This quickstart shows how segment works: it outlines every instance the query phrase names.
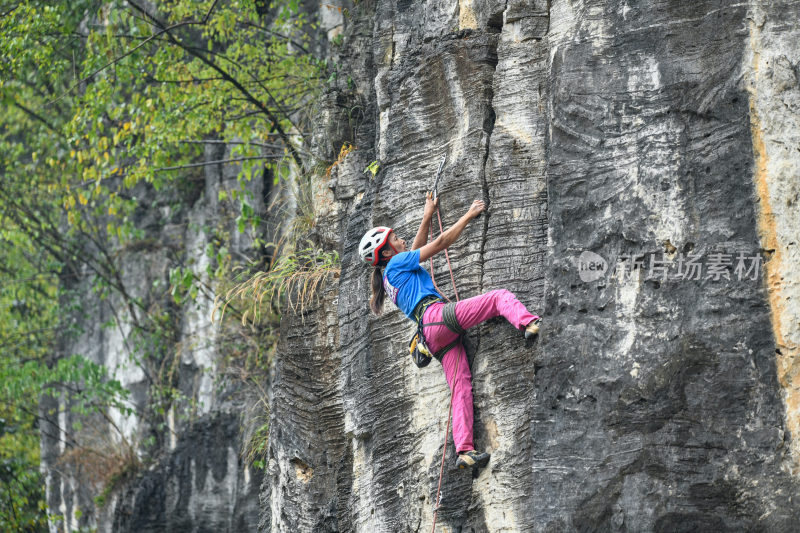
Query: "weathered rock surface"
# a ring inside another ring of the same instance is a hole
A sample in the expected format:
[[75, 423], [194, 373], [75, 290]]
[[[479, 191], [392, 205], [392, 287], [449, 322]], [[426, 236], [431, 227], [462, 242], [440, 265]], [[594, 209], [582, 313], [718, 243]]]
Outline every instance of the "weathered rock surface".
[[[220, 341], [209, 333], [210, 300], [180, 316], [179, 384], [183, 395], [198, 401], [197, 418], [189, 423], [168, 414], [158, 463], [111, 494], [105, 506], [94, 509], [92, 483], [63, 468], [64, 436], [44, 425], [42, 450], [50, 506], [66, 516], [58, 531], [96, 525], [100, 531], [404, 532], [430, 530], [450, 391], [437, 362], [419, 371], [405, 353], [413, 325], [389, 303], [380, 318], [368, 314], [369, 271], [357, 258], [356, 247], [366, 228], [387, 224], [410, 241], [421, 218], [424, 195], [444, 154], [448, 157], [440, 188], [443, 225], [453, 224], [476, 197], [488, 201], [488, 212], [471, 223], [449, 252], [461, 299], [505, 287], [545, 318], [540, 340], [529, 343], [501, 318], [471, 329], [467, 342], [473, 378], [476, 446], [493, 453], [488, 467], [476, 475], [454, 468], [454, 448], [448, 442], [438, 530], [482, 532], [565, 531], [795, 531], [800, 520], [800, 386], [800, 251], [800, 81], [800, 1], [692, 2], [558, 0], [429, 2], [361, 0], [343, 11], [324, 4], [319, 14], [328, 39], [344, 39], [328, 51], [339, 75], [320, 98], [312, 148], [321, 160], [334, 161], [344, 141], [357, 147], [315, 183], [315, 241], [342, 254], [342, 272], [302, 314], [284, 316], [271, 393], [269, 459], [263, 478], [239, 459], [240, 417], [254, 402], [231, 388], [215, 387]], [[153, 247], [127, 251], [124, 281], [135, 296], [146, 298], [154, 280], [164, 280], [176, 253], [202, 273], [206, 236], [195, 229], [219, 219], [218, 191], [236, 171], [215, 169], [175, 219], [152, 220]], [[140, 407], [147, 401], [148, 377], [128, 361], [121, 333], [100, 326], [112, 317], [110, 306], [76, 318], [84, 333], [64, 340], [60, 352], [84, 354], [116, 371]], [[150, 435], [152, 421], [141, 415], [113, 419], [128, 437]], [[437, 258], [433, 268], [441, 291], [454, 297], [444, 259]], [[363, 171], [374, 160], [381, 164], [376, 178]], [[59, 399], [46, 399], [41, 408], [64, 407]], [[68, 428], [70, 415], [62, 414], [57, 425]], [[247, 250], [248, 237], [234, 245]]]
[[[449, 394], [438, 363], [419, 371], [405, 354], [412, 325], [393, 307], [380, 318], [368, 315], [368, 270], [357, 261], [356, 246], [366, 228], [387, 224], [411, 240], [421, 218], [423, 196], [444, 153], [449, 157], [440, 189], [444, 225], [454, 222], [476, 197], [489, 201], [489, 211], [470, 225], [450, 252], [461, 298], [505, 287], [545, 318], [541, 339], [530, 346], [503, 320], [495, 319], [469, 332], [469, 351], [473, 378], [476, 445], [493, 453], [490, 465], [476, 476], [454, 469], [453, 446], [449, 443], [438, 522], [443, 531], [794, 531], [799, 520], [797, 368], [798, 324], [798, 83], [800, 2], [608, 2], [574, 1], [421, 3], [377, 0], [357, 3], [345, 19], [344, 44], [334, 58], [349, 77], [322, 99], [316, 138], [318, 152], [332, 160], [345, 140], [358, 146], [318, 189], [320, 238], [327, 243], [341, 238], [342, 273], [339, 285], [303, 317], [285, 317], [283, 349], [276, 368], [268, 474], [263, 482], [262, 531], [414, 531], [430, 529]], [[596, 253], [608, 266], [594, 280], [579, 270], [583, 252]], [[452, 297], [443, 260], [435, 263], [438, 285]], [[382, 169], [373, 181], [362, 170], [375, 159]]]

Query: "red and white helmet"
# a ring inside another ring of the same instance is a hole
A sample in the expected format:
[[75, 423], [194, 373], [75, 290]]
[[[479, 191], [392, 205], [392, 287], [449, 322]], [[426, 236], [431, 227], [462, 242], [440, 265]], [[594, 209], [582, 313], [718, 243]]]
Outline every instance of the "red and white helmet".
[[392, 229], [388, 227], [379, 226], [371, 229], [365, 233], [361, 240], [358, 248], [359, 254], [363, 261], [373, 266], [377, 265], [380, 259], [380, 251], [387, 242]]

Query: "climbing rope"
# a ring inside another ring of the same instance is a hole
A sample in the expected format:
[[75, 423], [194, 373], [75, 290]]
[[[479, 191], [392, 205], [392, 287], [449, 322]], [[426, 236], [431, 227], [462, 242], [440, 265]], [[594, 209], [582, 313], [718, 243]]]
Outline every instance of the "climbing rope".
[[[434, 506], [432, 533], [435, 533], [435, 529], [440, 500], [440, 495], [446, 451], [447, 443], [452, 416], [452, 408], [454, 389], [457, 384], [457, 375], [460, 358], [457, 358], [456, 363], [455, 372], [453, 376], [453, 386], [451, 390], [447, 424], [446, 424], [439, 478], [436, 496]], [[458, 302], [459, 298], [456, 286], [447, 248], [444, 249], [456, 301]], [[436, 289], [449, 303], [450, 299], [445, 296], [436, 284], [433, 269], [433, 260], [431, 256], [430, 261], [430, 270], [431, 278]], [[438, 205], [436, 205], [436, 212], [440, 229], [440, 234], [443, 234], [443, 228]], [[434, 234], [433, 228], [431, 225], [430, 230], [430, 238], [432, 241]]]
[[[438, 168], [432, 189], [429, 194], [434, 202], [438, 199], [438, 185], [447, 157], [446, 153]], [[447, 248], [444, 250], [450, 274], [456, 300], [459, 301], [459, 298], [456, 286]], [[451, 301], [439, 288], [435, 280], [433, 265], [433, 257], [430, 258], [430, 273], [433, 284], [438, 293], [449, 302]], [[440, 235], [443, 234], [443, 227], [438, 204], [436, 204], [436, 212], [440, 231]], [[432, 242], [434, 238], [434, 230], [432, 226], [429, 226], [429, 240]]]
[[[447, 248], [444, 250], [450, 274], [456, 300], [459, 301], [459, 298], [456, 286]], [[432, 281], [437, 291], [441, 295], [449, 302], [451, 301], [439, 288], [435, 280], [433, 265], [433, 259], [432, 256], [429, 260], [430, 264], [430, 272]], [[440, 236], [443, 232], [443, 227], [438, 204], [436, 207], [436, 212], [440, 229]], [[432, 226], [430, 226], [429, 239], [433, 242], [434, 234], [434, 230]]]

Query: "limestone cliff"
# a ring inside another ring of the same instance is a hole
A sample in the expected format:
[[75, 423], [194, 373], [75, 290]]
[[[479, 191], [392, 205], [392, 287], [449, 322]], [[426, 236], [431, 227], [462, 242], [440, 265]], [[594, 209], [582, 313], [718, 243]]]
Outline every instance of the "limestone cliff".
[[[449, 157], [440, 189], [444, 225], [452, 224], [476, 197], [489, 202], [488, 213], [471, 224], [450, 252], [461, 298], [504, 287], [546, 317], [539, 342], [529, 346], [504, 320], [494, 320], [469, 332], [478, 446], [493, 453], [490, 465], [476, 476], [455, 469], [450, 442], [438, 521], [442, 531], [792, 531], [798, 522], [798, 333], [798, 160], [800, 2], [681, 2], [501, 1], [419, 2], [358, 1], [345, 19], [344, 41], [334, 59], [350, 80], [325, 95], [317, 129], [317, 149], [331, 160], [345, 140], [358, 146], [318, 187], [320, 239], [341, 245], [343, 261], [340, 285], [303, 317], [285, 317], [283, 348], [275, 373], [269, 465], [262, 492], [263, 531], [422, 531], [430, 529], [449, 394], [439, 364], [418, 371], [404, 349], [413, 326], [395, 309], [378, 318], [367, 313], [368, 271], [358, 260], [355, 248], [365, 229], [386, 224], [412, 239], [421, 216], [423, 196], [444, 153]], [[452, 297], [443, 260], [434, 266], [442, 290]], [[374, 180], [362, 171], [375, 159], [382, 167]]]
[[[211, 298], [176, 312], [176, 381], [185, 398], [197, 402], [192, 421], [167, 412], [158, 431], [151, 413], [107, 420], [129, 437], [158, 434], [154, 465], [118, 485], [101, 507], [95, 505], [96, 487], [64, 465], [65, 443], [57, 428], [70, 425], [69, 414], [42, 432], [49, 505], [66, 517], [54, 530], [149, 531], [396, 532], [431, 530], [449, 393], [439, 363], [417, 370], [406, 352], [413, 325], [390, 304], [379, 318], [368, 313], [369, 271], [357, 258], [356, 246], [367, 228], [385, 224], [412, 240], [420, 221], [424, 197], [443, 155], [448, 157], [439, 189], [444, 226], [451, 225], [477, 197], [489, 205], [449, 250], [461, 298], [506, 287], [545, 319], [539, 340], [528, 342], [501, 318], [471, 329], [466, 342], [474, 381], [476, 446], [493, 454], [488, 467], [475, 475], [455, 468], [452, 439], [448, 444], [437, 530], [470, 532], [579, 531], [795, 531], [800, 520], [800, 363], [800, 211], [800, 1], [702, 1], [474, 0], [443, 2], [360, 0], [313, 7], [331, 44], [317, 47], [335, 71], [318, 103], [311, 152], [330, 165], [346, 142], [356, 148], [314, 181], [314, 242], [342, 254], [341, 273], [302, 314], [284, 314], [271, 386], [269, 451], [266, 472], [248, 467], [240, 457], [242, 427], [256, 400], [219, 378], [221, 344], [210, 323]], [[169, 213], [154, 196], [151, 210], [140, 214], [152, 246], [122, 251], [126, 284], [140, 299], [179, 259], [201, 273], [208, 236], [196, 228], [220, 222], [219, 190], [234, 181], [236, 169], [213, 167], [190, 193], [181, 212]], [[62, 339], [60, 353], [80, 352], [115, 370], [143, 410], [151, 387], [148, 375], [125, 358], [124, 332], [105, 329], [111, 307], [103, 306], [90, 315], [75, 315], [81, 335]], [[433, 269], [442, 291], [453, 298], [445, 262], [437, 257]], [[255, 181], [253, 194], [267, 201], [269, 181]], [[44, 400], [41, 412], [65, 406], [58, 397]], [[246, 253], [253, 235], [243, 235], [233, 245]], [[87, 299], [92, 287], [77, 284], [73, 291]], [[375, 178], [364, 169], [375, 161], [381, 166]], [[226, 157], [208, 152], [209, 162]]]

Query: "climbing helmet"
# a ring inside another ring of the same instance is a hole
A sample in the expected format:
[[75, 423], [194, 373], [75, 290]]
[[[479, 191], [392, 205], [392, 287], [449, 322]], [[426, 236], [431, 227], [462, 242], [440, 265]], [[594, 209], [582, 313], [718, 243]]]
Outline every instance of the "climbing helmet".
[[380, 259], [380, 251], [387, 242], [392, 229], [384, 226], [379, 226], [371, 229], [365, 233], [361, 240], [358, 248], [360, 257], [368, 264], [373, 266], [377, 265]]

